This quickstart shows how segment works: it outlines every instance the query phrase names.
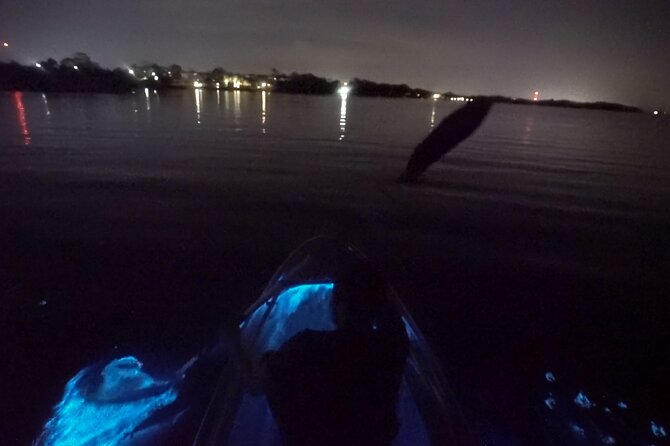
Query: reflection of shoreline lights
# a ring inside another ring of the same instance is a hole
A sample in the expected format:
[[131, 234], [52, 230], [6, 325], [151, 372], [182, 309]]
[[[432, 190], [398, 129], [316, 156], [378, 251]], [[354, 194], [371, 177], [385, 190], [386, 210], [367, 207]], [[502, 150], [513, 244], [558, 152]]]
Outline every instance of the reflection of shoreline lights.
[[194, 81], [193, 84], [194, 88], [198, 89], [203, 87], [203, 83], [199, 81]]
[[202, 124], [201, 123], [201, 108], [202, 96], [202, 92], [203, 91], [198, 88], [193, 92], [195, 93], [196, 107], [196, 120], [198, 125]]
[[340, 94], [341, 98], [340, 115], [340, 121], [339, 119], [340, 129], [339, 140], [341, 141], [344, 139], [346, 131], [347, 106], [347, 100], [350, 89], [346, 84], [339, 89]]
[[148, 88], [145, 88], [144, 90], [146, 101], [146, 107], [147, 111], [149, 111], [151, 110], [150, 97], [150, 93]]
[[51, 115], [51, 113], [48, 104], [47, 98], [44, 92], [42, 95], [43, 102], [45, 106], [46, 111], [46, 115], [47, 117]]
[[431, 129], [434, 127], [435, 121], [436, 110], [436, 106], [435, 102], [433, 102], [431, 114], [430, 123], [430, 127]]
[[[239, 120], [241, 116], [241, 112], [240, 103], [241, 94], [239, 90], [233, 92], [233, 109], [234, 121], [236, 126], [239, 124]], [[235, 128], [237, 132], [240, 128]]]
[[263, 90], [262, 95], [261, 114], [262, 134], [266, 134], [265, 124], [266, 120], [266, 100], [267, 92]]
[[22, 92], [14, 92], [14, 99], [17, 111], [19, 123], [24, 140], [24, 145], [28, 146], [31, 142], [31, 139], [26, 118], [24, 105], [22, 99]]

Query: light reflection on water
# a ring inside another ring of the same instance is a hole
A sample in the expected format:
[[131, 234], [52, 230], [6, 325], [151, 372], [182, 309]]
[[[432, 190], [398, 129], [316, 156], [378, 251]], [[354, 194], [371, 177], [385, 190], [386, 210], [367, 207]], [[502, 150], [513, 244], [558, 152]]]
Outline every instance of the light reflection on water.
[[341, 98], [340, 109], [340, 118], [339, 122], [340, 128], [339, 141], [342, 141], [344, 138], [346, 133], [347, 115], [347, 102], [348, 94], [349, 93], [345, 92], [340, 93]]
[[151, 105], [149, 88], [145, 88], [144, 91], [145, 98], [146, 108], [147, 111], [151, 111]]
[[201, 124], [202, 102], [203, 94], [202, 89], [197, 88], [199, 89], [194, 89], [196, 108], [196, 122], [199, 126]]
[[266, 130], [265, 126], [266, 120], [266, 102], [267, 92], [263, 91], [261, 95], [261, 116], [262, 134], [266, 134]]
[[46, 95], [47, 94], [43, 93], [41, 94], [45, 108], [45, 112], [47, 117], [48, 117], [51, 115], [51, 111], [50, 111]]
[[17, 112], [17, 115], [19, 124], [23, 138], [24, 145], [28, 147], [31, 143], [31, 139], [29, 131], [28, 124], [26, 117], [25, 108], [23, 101], [23, 92], [15, 92], [13, 96]]
[[532, 113], [526, 116], [524, 123], [523, 131], [521, 136], [521, 140], [524, 145], [530, 144], [534, 127], [535, 127], [535, 119]]
[[236, 127], [239, 123], [241, 116], [241, 93], [239, 90], [235, 90], [233, 93], [234, 121], [236, 125]]

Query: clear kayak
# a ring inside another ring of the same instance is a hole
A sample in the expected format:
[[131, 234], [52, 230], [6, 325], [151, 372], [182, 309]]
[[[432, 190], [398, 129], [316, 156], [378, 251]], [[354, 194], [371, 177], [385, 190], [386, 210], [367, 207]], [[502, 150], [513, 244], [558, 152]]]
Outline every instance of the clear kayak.
[[351, 246], [324, 236], [307, 241], [289, 256], [274, 275], [258, 300], [245, 312], [233, 336], [194, 357], [177, 370], [157, 376], [150, 375], [139, 360], [129, 356], [87, 366], [66, 383], [64, 395], [34, 443], [38, 446], [153, 445], [332, 445], [464, 445], [473, 444], [454, 399], [449, 395], [443, 374], [424, 337], [389, 284], [362, 253]]
[[[347, 335], [340, 335], [334, 299], [352, 286], [356, 288], [372, 269], [367, 257], [353, 247], [325, 237], [318, 237], [305, 243], [292, 253], [274, 275], [258, 300], [247, 310], [239, 327], [235, 358], [224, 368], [193, 445], [275, 445], [314, 442], [320, 443], [417, 445], [440, 444], [472, 444], [455, 402], [450, 396], [439, 365], [418, 328], [393, 289], [384, 281], [371, 301], [349, 306], [368, 315], [357, 320], [367, 325]], [[376, 404], [388, 412], [389, 404], [378, 401], [393, 401], [393, 429], [387, 429], [389, 422], [374, 426], [381, 418], [372, 413]], [[345, 367], [335, 372], [318, 369], [322, 365], [333, 368], [330, 354], [336, 355], [340, 354], [336, 367]], [[346, 430], [349, 418], [358, 427], [351, 438], [335, 430]], [[281, 385], [272, 386], [274, 370], [283, 370]], [[348, 386], [352, 381], [357, 390], [344, 397], [348, 389], [333, 389], [328, 386]], [[327, 357], [315, 361], [309, 356], [295, 356], [295, 351]], [[269, 358], [290, 358], [274, 368]], [[356, 299], [368, 299], [366, 292], [354, 292]], [[346, 339], [352, 345], [339, 349], [340, 339]], [[308, 434], [300, 438], [301, 430], [322, 430]], [[359, 355], [349, 366], [347, 355]], [[394, 382], [386, 378], [395, 373], [399, 378]], [[381, 387], [385, 389], [371, 391], [366, 387]], [[381, 358], [378, 362], [361, 355]], [[338, 409], [331, 408], [328, 404], [338, 404]], [[340, 416], [328, 415], [339, 410]], [[378, 386], [379, 381], [392, 384]], [[381, 397], [380, 392], [392, 393]]]

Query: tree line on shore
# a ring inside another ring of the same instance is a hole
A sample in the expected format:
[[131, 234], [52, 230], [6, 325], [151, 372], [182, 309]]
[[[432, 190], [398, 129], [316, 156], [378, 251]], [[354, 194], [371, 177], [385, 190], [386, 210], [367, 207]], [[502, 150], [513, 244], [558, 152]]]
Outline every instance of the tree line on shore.
[[[338, 81], [320, 77], [310, 73], [294, 73], [286, 74], [274, 69], [267, 75], [235, 74], [218, 67], [206, 72], [185, 72], [180, 65], [174, 64], [166, 67], [150, 63], [124, 68], [107, 69], [92, 60], [87, 54], [79, 52], [58, 62], [53, 57], [30, 66], [22, 65], [16, 62], [0, 62], [0, 90], [10, 90], [56, 92], [84, 92], [125, 93], [141, 88], [160, 89], [194, 87], [194, 82], [200, 88], [232, 88], [246, 90], [264, 89], [282, 93], [327, 95], [336, 93], [343, 85]], [[461, 96], [451, 92], [437, 93], [403, 84], [380, 83], [364, 79], [355, 78], [346, 84], [346, 91], [356, 96], [373, 97], [450, 99]], [[500, 96], [485, 96], [477, 95], [467, 99], [481, 98], [496, 103], [503, 103], [611, 110], [616, 111], [639, 112], [639, 108], [614, 103], [602, 102], [584, 103], [565, 100], [544, 100], [538, 101]]]

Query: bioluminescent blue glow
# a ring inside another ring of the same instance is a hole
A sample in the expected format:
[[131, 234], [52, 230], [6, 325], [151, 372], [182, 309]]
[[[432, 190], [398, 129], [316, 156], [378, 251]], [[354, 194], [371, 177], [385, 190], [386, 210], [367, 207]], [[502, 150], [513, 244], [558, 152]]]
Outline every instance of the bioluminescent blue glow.
[[[142, 370], [142, 363], [133, 357], [124, 357], [112, 361], [100, 372], [100, 368], [95, 366], [84, 368], [67, 382], [62, 399], [54, 408], [54, 416], [45, 425], [35, 444], [39, 446], [92, 446], [105, 445], [132, 444], [132, 437], [137, 427], [157, 410], [170, 404], [176, 400], [177, 394], [173, 382], [158, 381]], [[97, 385], [101, 377], [103, 382]]]
[[656, 423], [654, 422], [656, 421], [651, 421], [651, 431], [654, 436], [658, 438], [663, 438], [667, 437], [667, 433], [664, 427]]
[[551, 410], [553, 410], [555, 407], [557, 403], [556, 399], [552, 396], [551, 395], [545, 399], [544, 402], [547, 407]]
[[570, 423], [569, 426], [571, 431], [577, 436], [581, 438], [585, 438], [586, 434], [584, 428], [583, 428], [575, 423]]
[[588, 409], [595, 407], [595, 403], [592, 402], [586, 395], [583, 391], [580, 391], [576, 396], [574, 400], [575, 404], [576, 404], [580, 407]]
[[617, 404], [617, 405], [619, 408], [624, 410], [628, 409], [628, 405], [624, 402], [623, 401], [619, 401]]
[[604, 407], [604, 411], [609, 414], [612, 412], [611, 409], [606, 407], [605, 409]]
[[612, 445], [616, 444], [616, 441], [614, 437], [610, 436], [603, 436], [601, 439], [602, 443], [608, 445]]
[[555, 376], [554, 375], [551, 371], [547, 371], [545, 374], [545, 377], [546, 381], [551, 382], [555, 382], [556, 380]]
[[331, 306], [331, 299], [334, 283], [298, 285], [287, 289], [273, 299], [270, 299], [257, 308], [240, 326], [242, 340], [254, 358], [258, 360], [264, 352], [280, 348], [282, 344], [300, 332], [307, 329], [323, 331], [333, 331], [336, 327], [333, 318]]

